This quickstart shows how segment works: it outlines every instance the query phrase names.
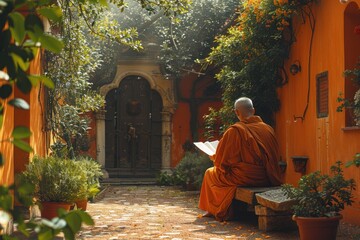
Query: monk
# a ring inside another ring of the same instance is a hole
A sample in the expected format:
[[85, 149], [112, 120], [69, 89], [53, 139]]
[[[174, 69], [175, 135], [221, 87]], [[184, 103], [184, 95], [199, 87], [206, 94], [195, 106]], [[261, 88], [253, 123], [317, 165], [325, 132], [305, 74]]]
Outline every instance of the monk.
[[243, 97], [236, 100], [234, 106], [235, 113], [240, 121], [230, 127], [223, 135], [218, 145], [215, 155], [210, 157], [214, 162], [214, 167], [209, 168], [205, 173], [200, 194], [199, 208], [207, 212], [202, 216], [207, 217], [214, 216], [216, 220], [221, 221], [228, 220], [232, 217], [233, 213], [230, 207], [238, 186], [255, 187], [277, 186], [282, 183], [280, 170], [278, 162], [280, 160], [278, 143], [275, 137], [273, 128], [263, 122], [259, 116], [254, 115], [255, 111], [251, 99]]

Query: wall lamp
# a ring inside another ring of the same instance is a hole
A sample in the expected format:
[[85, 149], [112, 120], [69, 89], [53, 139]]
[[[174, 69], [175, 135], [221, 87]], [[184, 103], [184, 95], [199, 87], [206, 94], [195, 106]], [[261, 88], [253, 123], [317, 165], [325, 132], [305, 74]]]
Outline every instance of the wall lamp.
[[278, 162], [280, 169], [281, 173], [285, 173], [287, 166], [287, 162], [281, 160]]
[[290, 71], [292, 75], [295, 75], [299, 72], [301, 72], [301, 66], [299, 61], [298, 60], [294, 62], [290, 67]]
[[339, 0], [340, 3], [345, 4], [349, 1], [347, 0]]

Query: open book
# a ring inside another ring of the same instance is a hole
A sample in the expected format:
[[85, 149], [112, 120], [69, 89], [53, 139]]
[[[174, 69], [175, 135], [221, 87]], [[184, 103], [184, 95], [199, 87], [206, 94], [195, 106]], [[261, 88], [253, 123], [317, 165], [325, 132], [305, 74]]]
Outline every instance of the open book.
[[217, 140], [209, 142], [210, 141], [202, 142], [194, 142], [195, 146], [199, 148], [199, 149], [205, 153], [210, 156], [214, 155], [216, 153], [216, 149], [218, 145], [219, 141]]

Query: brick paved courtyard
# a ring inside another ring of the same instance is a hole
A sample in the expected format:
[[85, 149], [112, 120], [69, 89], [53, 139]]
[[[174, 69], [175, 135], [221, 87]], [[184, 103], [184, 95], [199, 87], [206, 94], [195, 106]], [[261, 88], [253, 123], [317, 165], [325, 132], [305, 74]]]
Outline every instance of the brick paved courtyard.
[[[298, 235], [297, 231], [272, 232], [268, 233], [262, 232], [257, 230], [256, 219], [244, 219], [237, 221], [220, 223], [210, 218], [201, 218], [202, 211], [197, 208], [198, 200], [198, 192], [186, 192], [173, 187], [147, 186], [111, 186], [105, 191], [103, 199], [88, 205], [88, 211], [96, 222], [95, 226], [85, 227], [77, 239], [146, 239], [170, 239], [174, 240], [187, 239], [209, 239], [213, 240], [228, 239], [252, 239], [256, 240], [265, 239], [285, 239], [289, 240], [298, 239]], [[352, 227], [342, 224], [338, 235], [338, 239], [354, 239], [360, 232], [359, 227]]]

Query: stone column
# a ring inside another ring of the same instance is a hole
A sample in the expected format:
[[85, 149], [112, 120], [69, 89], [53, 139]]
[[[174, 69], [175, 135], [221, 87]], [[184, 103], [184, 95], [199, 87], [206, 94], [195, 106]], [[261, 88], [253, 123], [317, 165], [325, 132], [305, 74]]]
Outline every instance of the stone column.
[[167, 111], [163, 111], [165, 112], [161, 112], [162, 116], [162, 171], [169, 171], [171, 168], [171, 147], [172, 131], [171, 127], [172, 113]]
[[104, 178], [108, 178], [108, 175], [106, 171], [105, 170], [105, 110], [98, 110], [100, 111], [96, 112], [96, 135], [97, 155], [97, 160], [101, 165], [103, 170], [104, 176]]

